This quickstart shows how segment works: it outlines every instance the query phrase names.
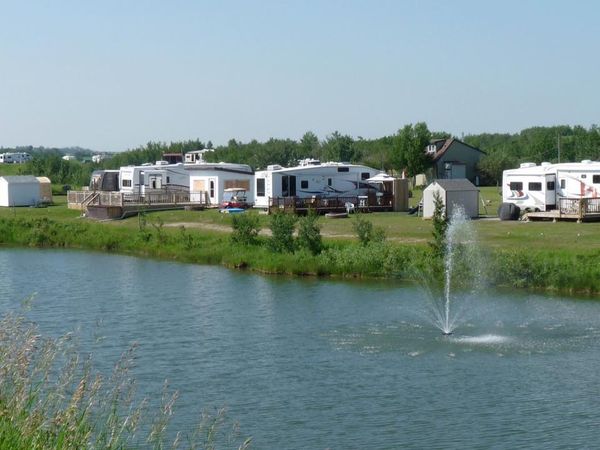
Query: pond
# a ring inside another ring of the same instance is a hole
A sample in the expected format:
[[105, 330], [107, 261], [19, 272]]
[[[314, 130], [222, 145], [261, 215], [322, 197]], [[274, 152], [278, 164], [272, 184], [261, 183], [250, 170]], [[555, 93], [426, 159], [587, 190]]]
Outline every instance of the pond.
[[582, 448], [596, 445], [598, 435], [597, 374], [600, 370], [600, 304], [596, 301], [488, 291], [470, 303], [469, 311], [451, 336], [444, 336], [427, 320], [424, 293], [418, 286], [399, 285], [388, 281], [356, 283], [311, 279], [272, 278], [214, 267], [190, 265], [103, 254], [72, 251], [5, 249], [0, 250], [0, 307], [3, 312], [18, 310], [22, 300], [35, 293], [29, 317], [37, 323], [43, 334], [57, 336], [76, 329], [83, 349], [92, 351], [100, 368], [107, 371], [133, 342], [139, 343], [134, 373], [142, 395], [159, 396], [165, 379], [180, 392], [173, 425], [184, 430], [196, 423], [200, 409], [226, 406], [228, 416], [239, 422], [241, 435], [253, 437], [253, 449], [439, 448]]

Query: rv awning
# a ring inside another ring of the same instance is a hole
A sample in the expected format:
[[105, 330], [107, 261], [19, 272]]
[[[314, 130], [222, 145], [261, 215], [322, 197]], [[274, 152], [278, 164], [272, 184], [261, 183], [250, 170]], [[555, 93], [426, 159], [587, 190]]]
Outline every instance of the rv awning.
[[396, 179], [396, 178], [383, 172], [365, 180], [366, 182], [371, 183], [382, 183], [388, 181], [392, 181]]

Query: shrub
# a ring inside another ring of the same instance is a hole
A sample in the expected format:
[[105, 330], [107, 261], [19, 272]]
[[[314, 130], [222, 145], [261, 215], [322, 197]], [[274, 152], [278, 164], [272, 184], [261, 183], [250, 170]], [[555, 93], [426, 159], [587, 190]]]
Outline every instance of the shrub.
[[385, 232], [382, 228], [373, 226], [372, 222], [362, 217], [361, 213], [356, 213], [355, 217], [352, 225], [353, 229], [357, 235], [359, 242], [364, 246], [368, 245], [371, 242], [377, 242], [379, 243], [385, 241]]
[[245, 213], [243, 214], [233, 215], [232, 222], [233, 231], [231, 235], [231, 241], [233, 244], [246, 245], [256, 245], [258, 242], [258, 235], [260, 231], [260, 224], [259, 217], [253, 214]]
[[438, 192], [435, 192], [433, 197], [434, 201], [433, 226], [432, 236], [433, 234], [433, 241], [431, 244], [435, 254], [442, 257], [445, 251], [446, 236], [446, 232], [448, 225], [445, 215], [444, 206], [443, 202]]
[[314, 256], [321, 252], [323, 247], [319, 224], [317, 222], [319, 217], [312, 211], [304, 217], [299, 220], [298, 240], [298, 244], [300, 248], [308, 249]]
[[297, 219], [295, 215], [282, 212], [277, 212], [271, 216], [270, 227], [272, 234], [268, 244], [270, 249], [275, 252], [285, 252], [292, 253], [295, 249], [295, 244], [293, 235]]

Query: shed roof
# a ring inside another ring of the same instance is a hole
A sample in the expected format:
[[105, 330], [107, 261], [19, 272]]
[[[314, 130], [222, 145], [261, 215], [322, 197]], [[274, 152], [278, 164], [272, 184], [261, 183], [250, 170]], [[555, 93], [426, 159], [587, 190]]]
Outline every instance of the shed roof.
[[38, 181], [35, 176], [29, 175], [24, 175], [20, 176], [1, 176], [0, 179], [4, 179], [7, 183], [12, 184], [23, 183], [21, 184], [38, 183]]
[[446, 191], [478, 191], [478, 188], [471, 183], [468, 179], [438, 179], [431, 184], [436, 183]]
[[47, 177], [42, 177], [36, 177], [36, 179], [41, 183], [51, 183], [51, 180]]

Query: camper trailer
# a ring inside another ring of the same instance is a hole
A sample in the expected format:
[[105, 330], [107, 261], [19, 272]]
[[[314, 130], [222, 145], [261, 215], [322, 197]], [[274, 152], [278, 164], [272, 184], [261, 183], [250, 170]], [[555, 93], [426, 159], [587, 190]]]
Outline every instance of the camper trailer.
[[548, 211], [556, 209], [561, 198], [577, 199], [582, 198], [600, 198], [600, 162], [585, 160], [579, 163], [565, 163], [553, 164], [545, 162], [538, 166], [534, 163], [524, 163], [517, 169], [503, 171], [502, 195], [504, 203], [513, 203], [522, 210], [537, 211]]
[[224, 193], [229, 189], [234, 188], [246, 191], [246, 201], [251, 204], [254, 200], [254, 172], [251, 167], [245, 164], [225, 163], [202, 163], [186, 164], [185, 168], [189, 175], [190, 191], [190, 201], [195, 202], [205, 203], [211, 206], [218, 207], [225, 199]]
[[144, 195], [148, 192], [159, 190], [180, 190], [189, 191], [190, 185], [190, 178], [189, 174], [185, 169], [183, 163], [173, 164], [169, 164], [161, 161], [154, 164], [146, 164], [139, 166], [127, 166], [119, 168], [119, 179], [120, 191], [127, 194]]
[[31, 160], [32, 158], [30, 154], [23, 152], [9, 152], [5, 153], [0, 153], [0, 163], [11, 163], [18, 164], [25, 163]]
[[266, 170], [256, 172], [254, 191], [255, 195], [254, 206], [258, 208], [269, 208], [270, 199], [286, 197], [306, 198], [347, 197], [362, 196], [378, 190], [377, 185], [367, 183], [368, 179], [383, 172], [366, 166], [335, 162], [322, 163], [318, 160], [308, 159], [299, 162], [299, 166], [287, 168], [277, 165], [269, 165]]

